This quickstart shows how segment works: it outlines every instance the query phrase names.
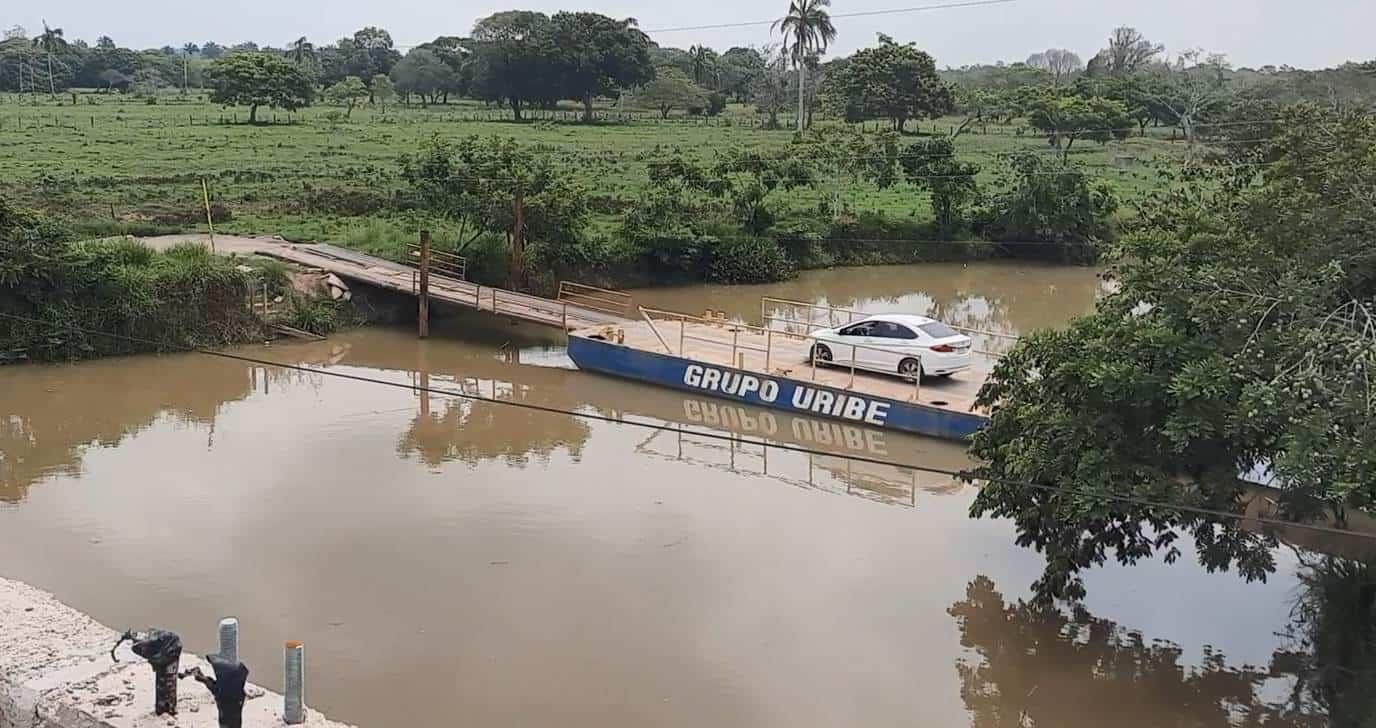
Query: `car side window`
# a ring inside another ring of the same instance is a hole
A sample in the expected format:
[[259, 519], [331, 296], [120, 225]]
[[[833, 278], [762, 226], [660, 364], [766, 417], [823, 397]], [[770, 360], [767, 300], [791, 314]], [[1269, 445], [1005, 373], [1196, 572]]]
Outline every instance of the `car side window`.
[[882, 322], [876, 322], [874, 326], [873, 337], [897, 340], [909, 340], [917, 338], [915, 334], [908, 328], [899, 324], [892, 322], [884, 321]]
[[867, 322], [866, 323], [856, 324], [842, 329], [838, 332], [840, 336], [861, 337], [865, 337], [874, 335], [872, 332], [872, 324]]
[[906, 326], [899, 324], [891, 324], [893, 331], [891, 338], [903, 340], [915, 340], [919, 337], [915, 332]]

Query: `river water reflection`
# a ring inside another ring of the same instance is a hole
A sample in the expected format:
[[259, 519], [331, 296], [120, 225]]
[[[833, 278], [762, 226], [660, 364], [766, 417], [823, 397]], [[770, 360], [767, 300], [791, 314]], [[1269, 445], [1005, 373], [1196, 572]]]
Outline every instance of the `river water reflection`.
[[[956, 445], [755, 410], [572, 371], [558, 342], [539, 332], [461, 317], [422, 344], [406, 330], [365, 328], [319, 344], [251, 347], [246, 354], [354, 375], [664, 426], [655, 430], [202, 356], [138, 357], [70, 365], [0, 368], [0, 574], [30, 581], [114, 626], [155, 624], [182, 632], [191, 650], [210, 650], [218, 617], [235, 613], [244, 625], [243, 653], [258, 681], [278, 683], [282, 640], [303, 639], [309, 649], [311, 704], [360, 725], [928, 725], [939, 726], [1262, 725], [1265, 704], [1283, 699], [1289, 682], [1268, 673], [1295, 584], [1293, 559], [1281, 554], [1281, 571], [1265, 585], [1207, 573], [1190, 562], [1095, 570], [1085, 608], [1046, 616], [1018, 604], [1041, 566], [1038, 554], [1015, 547], [1008, 523], [967, 519], [971, 490], [945, 475], [760, 447], [758, 438], [951, 471], [969, 464]], [[1091, 271], [1053, 269], [1018, 293], [996, 265], [986, 276], [909, 267], [817, 276], [767, 293], [867, 308], [930, 299], [945, 312], [968, 310], [979, 325], [1013, 333], [1060, 322], [1088, 307], [1099, 287]], [[760, 291], [706, 289], [714, 307], [747, 316]], [[636, 294], [659, 305], [702, 309], [682, 290]]]

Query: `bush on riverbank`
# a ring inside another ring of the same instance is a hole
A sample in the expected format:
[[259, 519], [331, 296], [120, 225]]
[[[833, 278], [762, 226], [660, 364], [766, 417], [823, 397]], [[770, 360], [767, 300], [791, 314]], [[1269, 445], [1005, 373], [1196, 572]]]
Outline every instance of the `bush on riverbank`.
[[17, 318], [0, 317], [0, 354], [23, 355], [35, 360], [58, 360], [228, 344], [260, 339], [263, 329], [246, 305], [247, 279], [230, 261], [213, 256], [202, 246], [185, 245], [160, 253], [127, 238], [72, 242], [65, 230], [45, 219], [16, 209], [0, 198], [0, 312]]
[[791, 277], [795, 271], [793, 263], [778, 244], [771, 239], [751, 237], [730, 239], [720, 242], [712, 252], [712, 259], [708, 272], [708, 279], [714, 282], [737, 284], [774, 282]]

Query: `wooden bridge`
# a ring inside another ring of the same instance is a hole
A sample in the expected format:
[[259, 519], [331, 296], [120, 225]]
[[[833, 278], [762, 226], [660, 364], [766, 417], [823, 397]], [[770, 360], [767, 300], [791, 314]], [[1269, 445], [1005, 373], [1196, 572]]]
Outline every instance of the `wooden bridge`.
[[[631, 297], [627, 294], [569, 282], [562, 282], [556, 299], [480, 285], [464, 280], [465, 267], [462, 257], [433, 252], [429, 272], [429, 301], [463, 307], [542, 325], [558, 327], [565, 331], [627, 322], [632, 316]], [[215, 242], [216, 252], [265, 256], [334, 274], [341, 279], [418, 297], [420, 293], [418, 264], [402, 263], [328, 244], [294, 244], [279, 239], [216, 235]], [[144, 239], [151, 247], [160, 248], [183, 242], [209, 242], [205, 235]], [[412, 246], [407, 246], [412, 258], [418, 258]]]

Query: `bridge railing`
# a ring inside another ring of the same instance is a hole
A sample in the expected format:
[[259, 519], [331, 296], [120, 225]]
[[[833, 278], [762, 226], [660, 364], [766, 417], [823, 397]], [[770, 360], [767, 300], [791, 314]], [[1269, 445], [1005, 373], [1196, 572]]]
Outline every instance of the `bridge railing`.
[[623, 292], [586, 285], [570, 281], [561, 281], [557, 297], [558, 301], [624, 318], [630, 318], [632, 310], [632, 296]]
[[[430, 270], [432, 274], [462, 280], [466, 280], [467, 261], [465, 257], [457, 254], [444, 251], [438, 251], [431, 248], [430, 253]], [[406, 259], [403, 264], [413, 267], [418, 267], [420, 263], [421, 249], [420, 244], [408, 242], [406, 246]]]

